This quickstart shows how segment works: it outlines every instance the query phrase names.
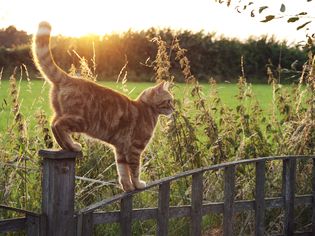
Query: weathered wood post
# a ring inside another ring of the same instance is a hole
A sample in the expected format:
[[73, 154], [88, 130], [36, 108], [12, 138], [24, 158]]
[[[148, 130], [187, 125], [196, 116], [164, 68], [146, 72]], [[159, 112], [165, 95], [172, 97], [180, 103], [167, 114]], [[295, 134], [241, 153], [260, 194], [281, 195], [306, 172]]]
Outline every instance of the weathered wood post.
[[51, 236], [74, 236], [75, 234], [74, 203], [75, 173], [75, 158], [83, 155], [78, 152], [44, 150], [40, 150], [39, 155], [43, 158], [42, 191], [42, 212], [46, 219], [45, 226], [45, 231], [44, 235]]

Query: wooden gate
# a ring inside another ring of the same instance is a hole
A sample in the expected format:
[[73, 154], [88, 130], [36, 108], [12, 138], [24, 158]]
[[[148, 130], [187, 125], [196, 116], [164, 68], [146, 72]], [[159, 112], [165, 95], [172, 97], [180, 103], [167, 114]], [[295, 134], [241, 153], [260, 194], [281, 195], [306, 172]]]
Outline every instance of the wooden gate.
[[[290, 156], [268, 157], [244, 160], [210, 166], [183, 172], [171, 177], [164, 178], [151, 183], [144, 189], [118, 195], [91, 205], [74, 213], [74, 208], [75, 158], [82, 154], [63, 151], [42, 151], [38, 154], [43, 157], [43, 177], [42, 184], [43, 188], [42, 213], [38, 214], [24, 211], [25, 215], [24, 219], [10, 219], [0, 220], [0, 232], [7, 232], [26, 228], [27, 235], [74, 235], [85, 236], [92, 235], [94, 226], [100, 224], [120, 223], [122, 236], [132, 235], [132, 221], [154, 219], [157, 223], [156, 235], [168, 235], [169, 220], [178, 217], [190, 217], [190, 235], [196, 236], [201, 235], [201, 224], [203, 216], [210, 213], [223, 213], [223, 235], [228, 236], [233, 235], [233, 225], [235, 213], [246, 211], [255, 211], [255, 235], [264, 235], [265, 229], [265, 209], [278, 208], [284, 208], [284, 235], [312, 235], [315, 230], [315, 156]], [[235, 201], [236, 167], [245, 165], [255, 165], [255, 199]], [[205, 172], [213, 172], [224, 170], [224, 197], [223, 202], [203, 202], [203, 176]], [[280, 160], [283, 164], [282, 193], [281, 197], [265, 198], [266, 163]], [[312, 160], [312, 191], [309, 195], [296, 196], [295, 191], [296, 169], [298, 160]], [[189, 176], [192, 178], [191, 189], [191, 204], [182, 206], [170, 206], [170, 183]], [[294, 208], [301, 205], [309, 206], [312, 210], [312, 232], [295, 232], [294, 223]], [[158, 206], [155, 208], [133, 209], [133, 196], [141, 192], [149, 190], [154, 187], [158, 187]], [[104, 207], [117, 202], [121, 205], [119, 211], [99, 211]], [[0, 209], [6, 207], [0, 205]]]
[[[308, 205], [313, 208], [312, 228], [312, 232], [300, 232], [297, 235], [312, 235], [315, 230], [315, 206], [313, 202], [315, 191], [315, 177], [314, 156], [280, 156], [278, 157], [268, 157], [244, 160], [216, 165], [193, 170], [181, 173], [175, 176], [165, 178], [149, 184], [144, 190], [121, 194], [94, 204], [78, 212], [78, 235], [92, 235], [93, 226], [99, 224], [120, 223], [121, 231], [124, 236], [132, 235], [131, 226], [132, 221], [154, 219], [157, 221], [157, 235], [167, 235], [169, 219], [177, 217], [190, 217], [190, 235], [196, 236], [201, 235], [201, 228], [202, 216], [211, 213], [223, 213], [223, 235], [228, 236], [233, 235], [234, 212], [251, 211], [255, 211], [255, 235], [260, 236], [264, 235], [265, 231], [265, 213], [266, 209], [277, 208], [284, 208], [284, 235], [288, 236], [295, 235], [294, 222], [294, 210], [295, 206]], [[235, 193], [235, 175], [236, 167], [240, 165], [255, 165], [256, 169], [256, 180], [255, 199], [251, 200], [234, 201]], [[216, 203], [207, 202], [203, 204], [203, 175], [205, 172], [222, 170], [224, 170], [224, 201]], [[277, 161], [283, 161], [283, 188], [282, 197], [272, 198], [265, 198], [265, 172], [266, 162]], [[310, 195], [295, 196], [295, 181], [297, 160], [313, 158], [313, 183], [312, 187], [313, 191]], [[179, 179], [192, 175], [191, 205], [181, 206], [169, 206], [170, 188], [170, 183]], [[139, 192], [145, 191], [156, 186], [159, 186], [158, 203], [158, 208], [140, 209], [132, 209], [132, 197]], [[94, 212], [98, 209], [115, 202], [120, 202], [120, 211], [110, 212]]]

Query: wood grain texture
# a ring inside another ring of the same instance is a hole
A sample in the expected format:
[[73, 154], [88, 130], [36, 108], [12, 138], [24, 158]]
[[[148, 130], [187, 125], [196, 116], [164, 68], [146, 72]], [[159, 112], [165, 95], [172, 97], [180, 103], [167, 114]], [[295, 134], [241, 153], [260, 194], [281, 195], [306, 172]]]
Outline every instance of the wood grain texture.
[[234, 212], [234, 206], [235, 186], [235, 166], [233, 165], [229, 166], [224, 169], [224, 201], [223, 222], [223, 235], [225, 236], [229, 236], [233, 235], [233, 226], [234, 222], [233, 218]]
[[[111, 212], [97, 212], [93, 213], [93, 224], [102, 224], [115, 223], [119, 222], [120, 216], [120, 211], [113, 211]], [[157, 219], [157, 214], [158, 208], [144, 208], [140, 209], [136, 209], [132, 210], [132, 221], [144, 220]], [[182, 217], [189, 217], [191, 214], [191, 205], [186, 205], [182, 206], [169, 206], [169, 217], [170, 219]], [[219, 214], [223, 213], [224, 202], [215, 202], [213, 203], [207, 203], [203, 204], [202, 209], [202, 214], [203, 216], [210, 213], [215, 213]], [[239, 201], [234, 201], [234, 212], [255, 211], [255, 200], [243, 200]], [[283, 208], [284, 204], [283, 197], [278, 197], [274, 198], [265, 198], [265, 209]], [[295, 203], [296, 206], [312, 206], [312, 195], [304, 195], [300, 196], [296, 196]]]
[[315, 158], [312, 159], [313, 164], [312, 171], [312, 196], [313, 200], [312, 209], [312, 232], [315, 232]]
[[258, 236], [263, 236], [265, 231], [265, 180], [265, 161], [261, 161], [256, 163], [256, 179], [255, 200], [255, 235]]
[[41, 219], [42, 218], [31, 215], [26, 215], [26, 235], [29, 236], [38, 236], [43, 235], [43, 232], [41, 232], [40, 223], [41, 223]]
[[[70, 158], [59, 158], [55, 156], [57, 158], [50, 158], [55, 155], [61, 152], [54, 153], [48, 154], [49, 158], [44, 155], [43, 164], [42, 193], [42, 209], [43, 213], [46, 217], [47, 222], [46, 227], [46, 235], [51, 236], [55, 235], [62, 236], [70, 236], [75, 234], [74, 206], [75, 168], [75, 158], [71, 156]], [[72, 155], [72, 152], [62, 152], [60, 153]]]
[[132, 234], [132, 196], [127, 196], [121, 200], [121, 204], [120, 219], [121, 235], [124, 236], [131, 236]]
[[60, 159], [72, 159], [78, 158], [83, 156], [82, 152], [75, 152], [63, 150], [39, 150], [38, 155], [44, 158], [55, 159], [61, 160]]
[[191, 230], [190, 235], [195, 236], [200, 236], [201, 234], [202, 213], [203, 195], [203, 173], [201, 172], [192, 175], [192, 190], [191, 211]]
[[76, 236], [92, 236], [93, 234], [93, 228], [94, 224], [93, 219], [93, 215], [92, 213], [88, 213], [86, 214], [82, 214], [78, 216], [77, 225], [77, 231]]
[[284, 211], [284, 234], [288, 236], [292, 236], [294, 234], [295, 226], [294, 217], [295, 189], [296, 167], [296, 160], [292, 158], [288, 158], [288, 159], [283, 160], [283, 183]]
[[[185, 177], [190, 176], [196, 173], [210, 171], [214, 171], [226, 168], [226, 167], [240, 165], [246, 165], [255, 163], [265, 160], [263, 161], [269, 162], [279, 160], [283, 160], [287, 158], [286, 156], [272, 156], [268, 157], [263, 157], [252, 159], [247, 159], [225, 163], [204, 167], [186, 171], [173, 176], [166, 177], [149, 183], [146, 187], [140, 190], [136, 190], [132, 192], [124, 193], [116, 195], [111, 198], [100, 201], [84, 208], [79, 211], [79, 213], [88, 212], [92, 212], [100, 208], [115, 202], [119, 201], [127, 195], [133, 195], [153, 188], [160, 185], [162, 183], [167, 181], [171, 182]], [[290, 156], [290, 158], [299, 159], [310, 159], [315, 158], [314, 154], [309, 156], [304, 155], [296, 156]]]
[[0, 232], [2, 233], [15, 231], [24, 230], [26, 227], [26, 217], [22, 217], [20, 218], [16, 218], [10, 219], [0, 220]]
[[157, 235], [160, 236], [164, 236], [168, 235], [168, 230], [169, 214], [169, 210], [170, 190], [170, 184], [169, 182], [165, 182], [159, 186], [159, 195], [158, 202], [157, 221]]

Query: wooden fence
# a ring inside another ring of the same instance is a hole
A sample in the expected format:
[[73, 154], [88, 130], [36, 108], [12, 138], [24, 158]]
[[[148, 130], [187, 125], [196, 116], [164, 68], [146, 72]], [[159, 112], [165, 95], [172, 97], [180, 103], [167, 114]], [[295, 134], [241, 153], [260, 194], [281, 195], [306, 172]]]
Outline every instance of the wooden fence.
[[[255, 235], [260, 236], [265, 234], [265, 215], [266, 209], [277, 208], [284, 208], [283, 235], [315, 235], [315, 156], [290, 156], [268, 157], [244, 160], [205, 167], [188, 171], [150, 183], [145, 189], [118, 195], [91, 205], [76, 212], [74, 211], [75, 159], [81, 154], [65, 151], [43, 151], [38, 152], [43, 158], [43, 177], [42, 184], [43, 194], [41, 215], [22, 210], [9, 208], [0, 205], [0, 208], [19, 211], [25, 214], [24, 218], [0, 220], [0, 232], [5, 232], [25, 229], [28, 235], [56, 235], [60, 236], [69, 235], [87, 236], [92, 235], [94, 226], [100, 224], [120, 223], [121, 235], [125, 236], [132, 235], [132, 221], [154, 219], [157, 223], [156, 235], [168, 235], [169, 220], [178, 217], [190, 217], [190, 235], [197, 236], [202, 234], [201, 222], [203, 216], [210, 213], [223, 213], [223, 235], [228, 236], [233, 235], [234, 216], [236, 212], [255, 211]], [[242, 165], [254, 165], [256, 170], [255, 199], [235, 201], [236, 167]], [[213, 172], [220, 170], [224, 170], [224, 202], [203, 202], [203, 176], [205, 172]], [[265, 198], [266, 162], [279, 161], [283, 161], [282, 197]], [[179, 206], [170, 206], [170, 183], [189, 176], [192, 176], [191, 195], [191, 205]], [[312, 193], [300, 196], [295, 195], [297, 161], [303, 159], [312, 159]], [[158, 187], [158, 208], [133, 209], [133, 195], [145, 191], [154, 187]], [[295, 206], [309, 206], [312, 211], [312, 232], [295, 232], [294, 212]], [[117, 202], [121, 205], [119, 211], [100, 211], [100, 209]]]

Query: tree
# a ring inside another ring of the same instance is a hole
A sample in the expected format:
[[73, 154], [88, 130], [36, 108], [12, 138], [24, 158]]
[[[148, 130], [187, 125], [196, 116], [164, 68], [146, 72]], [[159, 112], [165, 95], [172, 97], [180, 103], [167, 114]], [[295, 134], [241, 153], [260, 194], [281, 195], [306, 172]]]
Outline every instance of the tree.
[[[309, 9], [313, 8], [309, 7], [303, 11], [298, 11], [293, 14], [286, 14], [286, 4], [279, 2], [279, 6], [278, 11], [271, 14], [264, 13], [269, 9], [269, 5], [257, 5], [254, 1], [242, 0], [238, 0], [236, 5], [234, 6], [236, 11], [240, 13], [249, 12], [251, 17], [261, 17], [261, 22], [265, 23], [279, 19], [285, 19], [288, 24], [296, 22], [302, 22], [296, 27], [296, 31], [297, 30], [305, 29], [307, 39], [306, 44], [308, 47], [312, 47], [314, 43], [315, 37], [315, 32], [311, 32], [310, 27], [313, 23], [315, 16], [310, 14], [315, 14]], [[228, 7], [232, 6], [232, 0], [214, 0], [221, 4], [225, 3]], [[302, 0], [309, 4], [313, 1], [311, 0]]]
[[25, 31], [21, 31], [17, 30], [15, 26], [10, 26], [5, 29], [1, 29], [0, 32], [0, 45], [7, 48], [12, 48], [20, 45], [24, 45], [29, 43], [30, 37]]

